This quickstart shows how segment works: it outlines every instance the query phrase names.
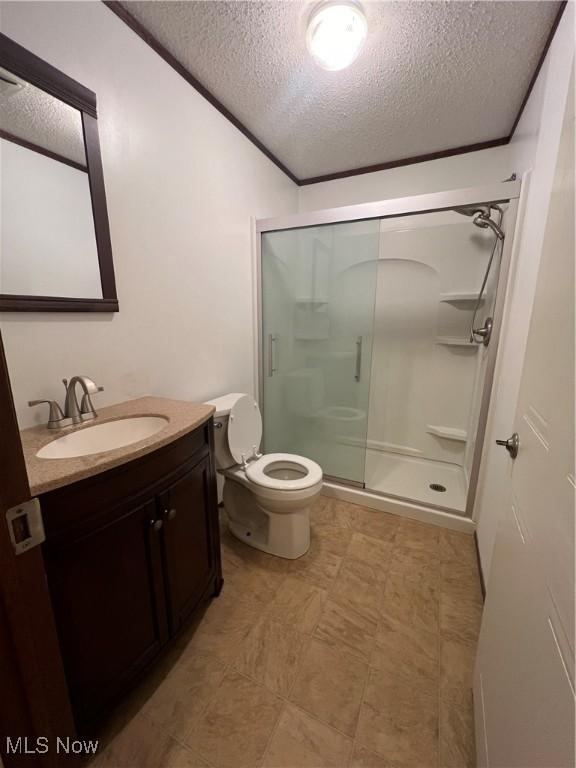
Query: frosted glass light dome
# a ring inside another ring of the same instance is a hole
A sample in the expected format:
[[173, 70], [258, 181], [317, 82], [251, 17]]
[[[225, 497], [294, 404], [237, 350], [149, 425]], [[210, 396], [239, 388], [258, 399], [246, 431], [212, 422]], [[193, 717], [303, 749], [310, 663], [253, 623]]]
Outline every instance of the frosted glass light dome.
[[336, 71], [346, 68], [355, 60], [364, 44], [367, 33], [367, 24], [365, 16], [360, 5], [353, 2], [335, 0], [318, 6], [312, 13], [308, 24], [306, 41], [308, 49], [315, 60], [322, 68], [332, 71]]

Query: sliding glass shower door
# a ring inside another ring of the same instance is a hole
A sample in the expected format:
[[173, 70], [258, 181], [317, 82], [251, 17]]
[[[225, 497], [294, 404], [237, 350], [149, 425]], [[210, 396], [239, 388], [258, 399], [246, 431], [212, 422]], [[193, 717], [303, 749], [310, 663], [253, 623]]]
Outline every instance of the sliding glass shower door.
[[507, 181], [489, 188], [464, 189], [300, 214], [256, 223], [260, 238], [260, 399], [264, 420], [264, 451], [300, 454], [315, 459], [322, 467], [326, 478], [364, 487], [367, 506], [376, 497], [469, 516], [473, 507], [485, 431], [512, 244], [505, 233], [513, 231], [520, 187], [517, 181]]
[[304, 455], [319, 462], [326, 476], [364, 484], [374, 315], [378, 265], [379, 221], [372, 220], [264, 233], [261, 242], [262, 337], [264, 448], [267, 453], [282, 452]]

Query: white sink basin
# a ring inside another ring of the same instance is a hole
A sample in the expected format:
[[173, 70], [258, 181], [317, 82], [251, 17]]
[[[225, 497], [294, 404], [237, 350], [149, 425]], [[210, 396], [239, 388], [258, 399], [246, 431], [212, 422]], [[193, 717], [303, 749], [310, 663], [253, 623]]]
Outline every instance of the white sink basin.
[[159, 416], [143, 416], [120, 419], [87, 427], [63, 436], [54, 440], [43, 447], [36, 454], [38, 458], [49, 459], [60, 459], [91, 455], [120, 448], [145, 439], [155, 434], [167, 426], [169, 419]]

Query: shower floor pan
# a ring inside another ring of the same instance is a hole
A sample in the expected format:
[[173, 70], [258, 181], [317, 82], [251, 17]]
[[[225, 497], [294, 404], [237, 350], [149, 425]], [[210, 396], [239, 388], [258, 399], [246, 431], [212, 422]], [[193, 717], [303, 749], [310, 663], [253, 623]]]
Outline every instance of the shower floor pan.
[[365, 488], [369, 490], [422, 503], [436, 505], [454, 510], [461, 513], [465, 512], [467, 491], [465, 475], [462, 467], [452, 464], [426, 459], [415, 458], [401, 455], [368, 449], [366, 453], [365, 478]]

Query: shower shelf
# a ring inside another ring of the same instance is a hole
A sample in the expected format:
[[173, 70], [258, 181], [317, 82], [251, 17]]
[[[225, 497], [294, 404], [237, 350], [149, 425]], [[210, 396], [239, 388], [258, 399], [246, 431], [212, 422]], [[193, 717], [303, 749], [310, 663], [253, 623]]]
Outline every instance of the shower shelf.
[[[440, 293], [440, 303], [468, 303], [477, 301], [478, 296], [478, 292], [456, 292]], [[481, 302], [484, 302], [485, 297], [482, 297]]]
[[446, 346], [463, 347], [468, 348], [475, 351], [479, 348], [476, 343], [472, 342], [465, 338], [453, 337], [436, 337], [435, 343], [441, 345]]
[[426, 427], [427, 432], [438, 437], [455, 441], [466, 442], [467, 438], [467, 432], [461, 429], [450, 427], [431, 425], [427, 424]]

